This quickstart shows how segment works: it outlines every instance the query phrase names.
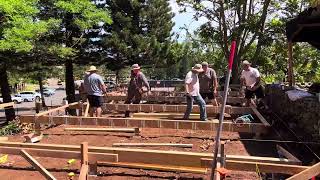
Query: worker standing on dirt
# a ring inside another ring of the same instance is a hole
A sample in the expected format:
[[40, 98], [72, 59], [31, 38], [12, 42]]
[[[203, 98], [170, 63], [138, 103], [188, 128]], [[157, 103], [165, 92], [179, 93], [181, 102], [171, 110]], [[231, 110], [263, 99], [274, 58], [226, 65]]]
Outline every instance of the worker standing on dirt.
[[97, 70], [95, 66], [90, 66], [90, 68], [84, 78], [84, 88], [88, 95], [87, 97], [90, 105], [90, 116], [93, 117], [94, 112], [96, 116], [97, 117], [101, 117], [103, 101], [103, 97], [106, 92], [106, 87], [101, 76], [97, 74]]
[[[143, 92], [143, 89], [144, 85], [147, 89], [148, 94], [150, 90], [150, 87], [146, 77], [141, 71], [141, 69], [139, 65], [138, 64], [134, 64], [132, 65], [131, 74], [131, 79], [128, 88], [128, 92], [127, 99], [125, 102], [125, 104], [131, 104], [131, 103], [135, 104], [139, 104], [141, 100]], [[125, 117], [129, 117], [130, 115], [130, 111], [126, 111], [125, 116]]]
[[185, 87], [187, 102], [187, 108], [184, 117], [184, 119], [189, 119], [190, 114], [192, 110], [193, 105], [193, 101], [196, 101], [199, 106], [200, 110], [200, 119], [204, 121], [206, 121], [207, 120], [206, 105], [205, 101], [203, 99], [200, 94], [200, 88], [198, 74], [203, 72], [202, 65], [200, 64], [196, 64], [192, 69], [192, 70], [187, 73], [185, 80]]
[[201, 97], [205, 100], [207, 97], [208, 99], [208, 100], [212, 101], [213, 105], [214, 106], [218, 106], [218, 104], [216, 98], [218, 94], [217, 87], [218, 89], [218, 84], [216, 72], [211, 68], [208, 67], [208, 63], [207, 62], [203, 62], [202, 65], [203, 72], [199, 73], [200, 92]]
[[241, 79], [240, 77], [242, 87], [245, 91], [245, 98], [247, 99], [246, 104], [246, 106], [249, 106], [254, 95], [256, 95], [258, 101], [257, 105], [262, 105], [266, 107], [265, 104], [262, 99], [264, 98], [264, 92], [263, 88], [261, 84], [261, 79], [259, 71], [255, 68], [251, 67], [251, 63], [246, 60], [242, 62], [243, 69], [241, 75]]

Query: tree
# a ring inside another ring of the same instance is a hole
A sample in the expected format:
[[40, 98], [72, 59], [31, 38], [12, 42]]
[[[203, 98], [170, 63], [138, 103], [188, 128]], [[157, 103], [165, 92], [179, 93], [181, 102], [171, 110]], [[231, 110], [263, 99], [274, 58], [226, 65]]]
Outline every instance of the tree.
[[[0, 0], [0, 16], [1, 20], [0, 35], [0, 54], [1, 60], [0, 77], [1, 91], [3, 98], [3, 102], [12, 102], [11, 95], [8, 79], [7, 69], [13, 59], [19, 60], [18, 55], [29, 52], [33, 49], [34, 42], [43, 34], [48, 31], [50, 27], [50, 23], [42, 21], [36, 21], [36, 15], [40, 12], [37, 8], [37, 0], [31, 0], [27, 1], [21, 0]], [[13, 120], [15, 116], [14, 109], [7, 109], [5, 110], [7, 121]]]
[[114, 71], [118, 74], [119, 70], [126, 66], [134, 63], [138, 63], [144, 65], [164, 66], [168, 64], [165, 60], [170, 48], [171, 29], [173, 28], [172, 15], [168, 0], [107, 0], [106, 2], [111, 12], [114, 23], [110, 26], [106, 27], [108, 33], [107, 34], [104, 40], [104, 47], [106, 50], [106, 56], [107, 67]]
[[98, 8], [96, 4], [89, 0], [41, 0], [41, 19], [45, 19], [55, 17], [55, 18], [59, 17], [62, 21], [56, 31], [52, 33], [51, 38], [49, 39], [52, 44], [48, 51], [57, 56], [57, 58], [64, 61], [65, 69], [65, 76], [67, 100], [71, 103], [71, 102], [75, 102], [75, 92], [73, 72], [73, 63], [80, 61], [82, 57], [90, 51], [90, 49], [86, 49], [83, 45], [87, 45], [91, 38], [89, 35], [91, 30], [97, 28], [99, 29], [99, 24], [111, 24], [112, 21], [106, 8]]

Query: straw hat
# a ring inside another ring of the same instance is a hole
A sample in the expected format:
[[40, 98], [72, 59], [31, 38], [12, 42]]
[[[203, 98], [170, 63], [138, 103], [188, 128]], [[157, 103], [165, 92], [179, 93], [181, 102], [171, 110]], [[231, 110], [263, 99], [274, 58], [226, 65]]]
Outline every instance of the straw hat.
[[249, 61], [245, 60], [241, 63], [244, 65], [251, 65], [251, 63]]
[[94, 66], [90, 66], [90, 68], [86, 71], [90, 72], [97, 71], [97, 68]]
[[137, 64], [133, 64], [132, 66], [132, 70], [136, 70], [140, 69], [140, 66]]
[[192, 69], [194, 71], [200, 72], [198, 73], [205, 71], [202, 69], [202, 65], [200, 64], [195, 64], [194, 68], [193, 66]]

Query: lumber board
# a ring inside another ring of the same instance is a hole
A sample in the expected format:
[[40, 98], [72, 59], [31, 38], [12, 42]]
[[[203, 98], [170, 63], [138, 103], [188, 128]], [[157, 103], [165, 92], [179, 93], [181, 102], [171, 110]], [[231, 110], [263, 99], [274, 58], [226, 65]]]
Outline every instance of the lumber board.
[[[39, 118], [37, 122], [47, 124], [50, 122], [52, 124], [82, 125], [110, 126], [111, 127], [126, 127], [130, 128], [134, 127], [139, 128], [153, 128], [174, 129], [195, 130], [216, 131], [219, 125], [218, 121], [203, 121], [181, 120], [153, 119], [141, 118], [124, 118], [102, 117], [85, 117], [63, 116], [44, 116]], [[261, 123], [234, 123], [230, 121], [224, 121], [223, 124], [223, 130], [231, 132], [244, 132], [248, 133], [267, 132], [269, 128]], [[20, 123], [32, 123], [33, 121], [32, 116], [25, 115], [20, 117]]]
[[56, 178], [47, 170], [36, 160], [26, 151], [22, 149], [21, 152], [20, 150], [22, 156], [38, 171], [48, 180], [56, 180]]
[[0, 139], [0, 141], [8, 141], [9, 139], [9, 138], [5, 136], [1, 136]]
[[279, 153], [284, 156], [288, 159], [293, 160], [291, 161], [295, 161], [301, 165], [302, 163], [301, 161], [289, 152], [281, 146], [279, 145], [276, 146], [276, 147], [278, 151], [278, 153]]
[[85, 164], [82, 164], [81, 167], [80, 171], [79, 180], [87, 180], [89, 169], [89, 165]]
[[[25, 148], [21, 147], [17, 146], [19, 147], [0, 147], [0, 153], [3, 154], [20, 155], [20, 151], [23, 150], [27, 151], [30, 155], [37, 157], [49, 157], [53, 158], [70, 159], [81, 159], [81, 154], [79, 145], [79, 151], [71, 151], [60, 149], [61, 150], [56, 150], [53, 148], [49, 149], [33, 148]], [[90, 161], [94, 162], [99, 160], [102, 161], [114, 162], [118, 162], [118, 156], [117, 154], [107, 153], [97, 153], [89, 152], [88, 155]]]
[[[179, 166], [198, 167], [202, 167], [203, 159], [210, 159], [212, 163], [213, 154], [211, 153], [181, 152], [183, 151], [167, 151], [144, 149], [123, 148], [107, 147], [101, 147], [89, 146], [89, 160], [91, 161], [90, 153], [99, 153], [118, 154], [118, 162], [122, 162], [141, 163], [151, 164]], [[50, 144], [34, 144], [30, 143], [8, 142], [0, 142], [0, 153], [3, 153], [3, 148], [7, 148], [11, 147], [15, 150], [21, 148], [38, 149], [42, 149], [60, 151], [76, 151], [80, 158], [80, 146], [72, 145]], [[256, 159], [257, 162], [273, 162], [274, 164], [295, 163], [283, 158], [279, 158], [244, 156], [226, 155], [226, 159], [232, 160], [247, 161], [251, 159]], [[105, 161], [101, 159], [97, 161]], [[9, 153], [4, 152], [5, 154]]]
[[149, 164], [138, 163], [122, 162], [113, 163], [107, 162], [99, 162], [98, 160], [98, 165], [101, 166], [121, 167], [123, 168], [142, 169], [151, 170], [164, 171], [169, 172], [194, 173], [201, 174], [205, 174], [207, 173], [207, 169], [205, 168], [185, 167], [179, 166], [169, 166], [165, 165]]
[[[124, 111], [141, 112], [165, 112], [184, 113], [186, 109], [187, 105], [174, 105], [154, 104], [111, 104], [105, 103], [102, 107], [104, 112], [113, 111], [126, 112]], [[226, 108], [225, 113], [232, 114], [252, 114], [253, 112], [252, 108], [248, 107], [233, 107], [227, 104]], [[221, 107], [219, 106], [206, 105], [207, 114], [215, 114], [220, 113], [220, 111]], [[200, 110], [198, 106], [194, 104], [192, 111], [194, 113], [200, 113]]]
[[139, 128], [64, 128], [64, 131], [88, 131], [105, 132], [119, 132], [134, 133], [139, 132]]
[[193, 147], [193, 144], [185, 144], [169, 143], [113, 143], [112, 147], [145, 147], [156, 146], [161, 147], [165, 146], [172, 147], [191, 148]]
[[319, 175], [320, 173], [320, 162], [310, 167], [309, 168], [302, 171], [297, 174], [294, 175], [289, 178], [286, 179], [289, 180], [306, 180], [311, 179], [311, 178]]
[[14, 106], [14, 102], [10, 102], [8, 103], [4, 103], [0, 104], [0, 109], [5, 109], [3, 108]]
[[252, 109], [252, 110], [254, 113], [265, 126], [271, 126], [268, 122], [257, 109], [258, 108], [254, 107], [251, 103], [250, 106]]
[[70, 106], [73, 106], [79, 104], [78, 102], [73, 102], [75, 103], [68, 104], [57, 108], [51, 109], [47, 111], [39, 113], [35, 115], [37, 117], [49, 114], [57, 111], [64, 110]]
[[90, 105], [90, 103], [87, 103], [85, 111], [84, 117], [87, 117], [89, 113]]
[[[230, 170], [239, 171], [251, 171], [255, 172], [258, 166], [259, 171], [265, 173], [277, 173], [288, 174], [290, 175], [298, 173], [305, 170], [309, 168], [309, 166], [305, 166], [286, 164], [282, 164], [270, 163], [260, 162], [246, 161], [232, 160], [228, 159], [228, 155], [226, 161], [226, 169]], [[202, 161], [207, 161], [207, 163], [203, 163], [203, 167], [209, 168], [211, 165], [212, 159], [202, 159]]]
[[[142, 101], [153, 102], [173, 103], [186, 103], [186, 97], [182, 96], [156, 96], [152, 95], [154, 96], [144, 96], [142, 97]], [[104, 100], [105, 102], [116, 101], [125, 101], [127, 97], [128, 96], [122, 95], [118, 96], [104, 96]], [[227, 103], [234, 104], [240, 103], [244, 103], [245, 102], [245, 98], [241, 97], [228, 97], [227, 99]], [[221, 102], [222, 101], [222, 97], [216, 97], [217, 101]], [[208, 101], [207, 101], [208, 104], [212, 102]]]
[[88, 165], [88, 142], [85, 142], [81, 143], [81, 164], [84, 165]]
[[[131, 115], [135, 118], [159, 118], [176, 119], [183, 119], [184, 115], [184, 113], [151, 113], [137, 112], [139, 113], [134, 113]], [[200, 114], [198, 114], [192, 113], [191, 115], [190, 113], [189, 119], [192, 120], [199, 120], [200, 118]]]

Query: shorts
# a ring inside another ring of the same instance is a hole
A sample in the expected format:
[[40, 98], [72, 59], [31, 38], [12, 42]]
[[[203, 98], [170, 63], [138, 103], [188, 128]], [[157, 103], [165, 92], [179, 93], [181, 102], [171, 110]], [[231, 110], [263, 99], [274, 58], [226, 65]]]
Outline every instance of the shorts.
[[245, 91], [245, 97], [246, 99], [250, 99], [253, 98], [253, 94], [254, 96], [255, 94], [258, 99], [263, 98], [264, 98], [264, 91], [261, 85], [260, 87], [255, 90], [256, 91], [251, 91], [247, 89]]
[[210, 100], [215, 99], [215, 96], [213, 92], [209, 92], [211, 93], [200, 93], [201, 97], [205, 100], [207, 98]]
[[102, 107], [103, 103], [103, 96], [88, 95], [87, 97], [90, 105], [92, 107]]

